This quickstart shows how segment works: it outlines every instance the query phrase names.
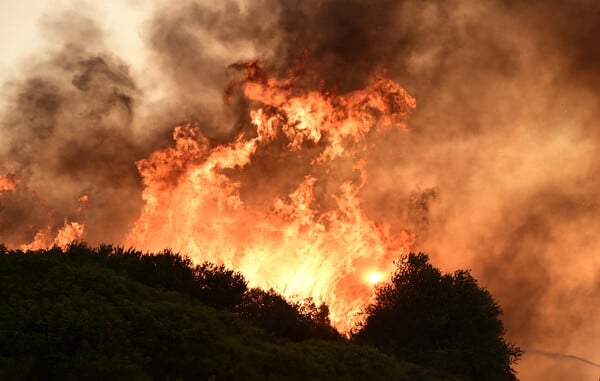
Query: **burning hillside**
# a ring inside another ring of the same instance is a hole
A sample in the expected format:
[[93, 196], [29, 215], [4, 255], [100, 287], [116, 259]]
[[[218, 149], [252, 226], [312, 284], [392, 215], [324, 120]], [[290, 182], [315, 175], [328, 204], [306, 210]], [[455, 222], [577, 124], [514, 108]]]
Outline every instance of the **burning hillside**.
[[176, 127], [173, 137], [176, 144], [137, 163], [145, 185], [143, 197], [145, 203], [142, 215], [125, 241], [127, 245], [155, 251], [165, 246], [190, 255], [197, 261], [208, 260], [240, 269], [253, 284], [266, 288], [273, 287], [289, 297], [311, 297], [330, 306], [332, 321], [340, 328], [349, 329], [357, 319], [355, 315], [367, 301], [372, 289], [372, 273], [389, 273], [394, 259], [407, 251], [413, 238], [410, 233], [393, 234], [385, 224], [377, 224], [363, 213], [358, 192], [368, 179], [363, 156], [369, 136], [384, 128], [401, 128], [415, 101], [400, 86], [388, 79], [375, 79], [370, 87], [336, 96], [326, 91], [310, 91], [296, 86], [296, 78], [280, 80], [265, 75], [257, 62], [247, 67], [247, 77], [238, 83], [241, 93], [249, 102], [250, 126], [229, 143], [211, 147], [198, 128], [190, 124]]
[[[339, 329], [348, 330], [356, 323], [361, 307], [365, 305], [375, 284], [393, 268], [393, 261], [409, 250], [415, 235], [408, 231], [393, 232], [388, 224], [371, 220], [361, 208], [360, 190], [369, 179], [364, 156], [372, 136], [391, 128], [405, 128], [406, 119], [417, 103], [404, 89], [388, 78], [374, 78], [368, 87], [339, 95], [326, 88], [311, 90], [298, 84], [303, 78], [291, 76], [283, 79], [268, 76], [258, 61], [233, 65], [243, 71], [231, 83], [226, 95], [243, 98], [248, 104], [248, 123], [230, 142], [212, 145], [197, 124], [190, 123], [174, 127], [173, 146], [156, 151], [136, 163], [144, 184], [142, 214], [121, 244], [152, 251], [168, 247], [188, 255], [197, 262], [210, 261], [240, 269], [255, 286], [275, 289], [290, 298], [309, 298], [330, 305], [331, 319]], [[85, 239], [85, 224], [66, 220], [55, 233], [47, 226], [37, 231], [32, 241], [19, 244], [22, 249], [39, 249], [57, 245], [63, 247], [72, 241]], [[4, 177], [5, 191], [15, 192], [17, 181], [14, 177]], [[83, 213], [88, 196], [80, 197], [75, 219]]]
[[[9, 247], [39, 248], [81, 239], [92, 245], [111, 243], [152, 250], [170, 247], [199, 261], [210, 260], [240, 269], [254, 285], [272, 286], [288, 296], [311, 297], [330, 304], [336, 326], [346, 328], [376, 282], [385, 279], [394, 259], [408, 250], [427, 252], [445, 270], [467, 267], [498, 299], [504, 309], [508, 337], [524, 347], [552, 352], [559, 349], [586, 358], [599, 358], [598, 333], [599, 252], [600, 190], [598, 66], [600, 12], [596, 1], [389, 1], [337, 0], [292, 2], [275, 0], [190, 1], [131, 5], [143, 9], [144, 23], [129, 36], [98, 20], [95, 13], [79, 9], [43, 16], [44, 50], [24, 60], [4, 84], [0, 139], [0, 241]], [[584, 369], [565, 369], [549, 360], [542, 366], [525, 356], [519, 368], [524, 379], [598, 377]], [[117, 47], [122, 39], [139, 36], [144, 56]]]

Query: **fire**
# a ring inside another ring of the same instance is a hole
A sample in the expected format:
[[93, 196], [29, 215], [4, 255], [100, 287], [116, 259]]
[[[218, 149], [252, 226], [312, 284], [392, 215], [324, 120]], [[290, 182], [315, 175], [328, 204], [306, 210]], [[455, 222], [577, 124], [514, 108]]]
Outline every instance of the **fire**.
[[253, 286], [272, 287], [289, 298], [310, 298], [329, 304], [332, 323], [342, 331], [349, 330], [358, 319], [357, 313], [369, 298], [373, 287], [391, 268], [393, 259], [410, 249], [414, 236], [406, 231], [393, 235], [387, 225], [374, 223], [361, 209], [360, 192], [368, 178], [364, 157], [368, 136], [384, 128], [404, 128], [406, 117], [417, 104], [397, 83], [385, 78], [378, 78], [367, 88], [342, 95], [335, 95], [327, 91], [305, 90], [296, 85], [294, 78], [284, 80], [268, 77], [257, 62], [240, 66], [247, 70], [245, 77], [232, 83], [226, 98], [237, 88], [248, 101], [250, 125], [231, 142], [214, 146], [200, 133], [198, 126], [191, 123], [174, 128], [172, 147], [157, 151], [137, 163], [145, 187], [142, 197], [145, 204], [141, 215], [124, 244], [147, 250], [158, 250], [168, 247], [191, 256], [193, 260], [221, 263], [241, 271]]
[[384, 278], [384, 272], [374, 271], [373, 272], [369, 272], [367, 275], [367, 279], [370, 284], [374, 285], [381, 282]]
[[81, 240], [84, 234], [85, 228], [84, 224], [76, 222], [69, 222], [65, 220], [64, 224], [58, 231], [54, 237], [52, 236], [50, 228], [39, 230], [31, 243], [21, 246], [20, 249], [25, 250], [40, 250], [55, 246], [65, 249], [71, 242]]
[[[74, 221], [69, 222], [65, 217], [63, 225], [57, 230], [49, 225], [42, 229], [38, 230], [33, 239], [30, 243], [21, 245], [20, 250], [40, 250], [50, 248], [56, 246], [65, 249], [71, 242], [84, 240], [85, 232], [85, 224]], [[78, 199], [77, 215], [81, 215], [89, 198], [88, 194], [82, 194]], [[52, 232], [56, 230], [56, 234]]]
[[[234, 65], [246, 74], [233, 81], [226, 93], [226, 101], [235, 96], [244, 97], [248, 107], [246, 121], [235, 138], [226, 143], [216, 144], [204, 136], [197, 125], [190, 123], [174, 127], [172, 146], [152, 153], [149, 157], [136, 163], [143, 180], [143, 210], [130, 233], [119, 243], [145, 250], [156, 251], [168, 247], [189, 256], [196, 262], [209, 261], [226, 265], [242, 272], [252, 286], [274, 289], [291, 299], [311, 298], [316, 302], [329, 304], [332, 323], [343, 332], [352, 328], [358, 319], [358, 313], [371, 296], [373, 289], [393, 268], [393, 260], [409, 250], [415, 237], [409, 232], [392, 232], [389, 225], [373, 221], [362, 209], [361, 192], [369, 178], [366, 154], [370, 137], [387, 128], [405, 128], [406, 117], [416, 107], [415, 100], [397, 84], [388, 78], [374, 78], [369, 87], [340, 95], [324, 89], [307, 89], [297, 77], [281, 79], [270, 77], [263, 71], [260, 62]], [[25, 250], [36, 250], [53, 246], [66, 247], [70, 242], [85, 239], [85, 229], [84, 214], [91, 196], [84, 192], [76, 201], [78, 205], [60, 227], [50, 222], [36, 233], [31, 242], [19, 246]], [[0, 191], [14, 192], [19, 181], [15, 176], [0, 176]]]
[[19, 179], [16, 176], [12, 175], [0, 175], [0, 192], [10, 192], [15, 191], [18, 183], [19, 183]]

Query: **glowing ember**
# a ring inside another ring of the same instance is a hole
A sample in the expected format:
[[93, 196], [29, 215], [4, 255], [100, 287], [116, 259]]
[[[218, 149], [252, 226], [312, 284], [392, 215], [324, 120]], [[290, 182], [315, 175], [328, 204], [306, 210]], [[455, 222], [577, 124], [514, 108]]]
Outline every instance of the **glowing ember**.
[[77, 213], [78, 215], [82, 214], [85, 210], [87, 203], [89, 200], [89, 196], [88, 194], [84, 194], [80, 196], [78, 200]]
[[[212, 147], [193, 123], [176, 127], [173, 134], [174, 146], [154, 153], [137, 164], [145, 186], [143, 197], [145, 204], [142, 214], [124, 244], [155, 251], [167, 247], [189, 255], [198, 262], [208, 260], [239, 269], [253, 286], [272, 287], [288, 297], [311, 297], [330, 306], [332, 322], [341, 330], [349, 329], [357, 320], [356, 314], [371, 295], [373, 285], [391, 269], [392, 260], [408, 250], [413, 240], [412, 234], [393, 235], [387, 226], [374, 223], [363, 213], [358, 195], [368, 176], [362, 155], [366, 149], [367, 136], [387, 127], [403, 127], [407, 115], [415, 106], [415, 101], [393, 81], [384, 78], [376, 79], [370, 87], [339, 96], [317, 91], [302, 91], [295, 87], [293, 79], [281, 80], [266, 77], [255, 62], [249, 68], [247, 77], [234, 83], [250, 102], [251, 129], [242, 133], [231, 143]], [[268, 168], [280, 165], [285, 169], [269, 173]], [[367, 283], [363, 277], [366, 271], [372, 272]]]

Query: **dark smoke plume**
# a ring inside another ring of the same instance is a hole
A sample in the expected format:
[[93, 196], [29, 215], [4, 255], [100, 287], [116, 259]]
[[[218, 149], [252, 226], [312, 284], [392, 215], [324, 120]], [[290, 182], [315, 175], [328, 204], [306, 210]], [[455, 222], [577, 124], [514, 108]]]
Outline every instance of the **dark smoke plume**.
[[[23, 67], [22, 76], [12, 80], [3, 87], [10, 98], [7, 110], [1, 119], [2, 135], [0, 158], [4, 172], [13, 173], [21, 180], [15, 192], [2, 192], [0, 202], [3, 207], [1, 217], [4, 228], [0, 232], [0, 240], [9, 245], [31, 241], [37, 231], [48, 228], [55, 232], [65, 219], [86, 222], [89, 242], [116, 241], [126, 232], [128, 223], [139, 211], [141, 186], [134, 162], [146, 154], [134, 129], [135, 111], [141, 94], [123, 61], [112, 55], [103, 44], [103, 34], [93, 21], [78, 14], [69, 13], [45, 21], [46, 32], [55, 39], [46, 54], [35, 56]], [[84, 216], [78, 210], [78, 199], [85, 194], [89, 197]]]

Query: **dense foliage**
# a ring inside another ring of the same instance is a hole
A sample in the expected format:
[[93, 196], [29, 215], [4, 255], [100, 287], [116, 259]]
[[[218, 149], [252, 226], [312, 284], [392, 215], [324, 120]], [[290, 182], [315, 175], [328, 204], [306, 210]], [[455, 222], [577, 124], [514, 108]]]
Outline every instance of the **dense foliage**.
[[[245, 282], [240, 275], [218, 266], [206, 264], [193, 268], [186, 259], [169, 252], [151, 255], [107, 247], [92, 250], [83, 245], [74, 245], [64, 252], [59, 249], [25, 253], [7, 250], [0, 246], [0, 380], [334, 380], [436, 380], [421, 368], [394, 360], [373, 349], [365, 348], [342, 340], [314, 341], [322, 334], [317, 327], [324, 328], [326, 321], [307, 323], [307, 317], [324, 310], [309, 304], [306, 312], [286, 302], [272, 291], [245, 290]], [[270, 305], [285, 310], [278, 322], [284, 327], [299, 319], [295, 326], [299, 333], [292, 339], [314, 338], [300, 342], [290, 340], [281, 328], [269, 329], [278, 314]], [[208, 307], [208, 303], [240, 309], [233, 312]], [[225, 294], [227, 303], [215, 300], [212, 289]], [[268, 329], [271, 333], [249, 326], [244, 319]], [[253, 309], [271, 317], [253, 316]], [[327, 328], [324, 336], [333, 337]]]
[[[217, 265], [207, 262], [194, 266], [191, 260], [169, 250], [151, 254], [132, 249], [103, 245], [95, 250], [82, 243], [73, 243], [64, 252], [58, 248], [36, 252], [29, 252], [28, 255], [42, 254], [47, 257], [38, 261], [62, 259], [68, 263], [89, 266], [93, 265], [108, 268], [130, 279], [148, 286], [168, 291], [175, 291], [189, 296], [205, 305], [218, 309], [230, 311], [249, 323], [281, 338], [295, 340], [339, 338], [339, 334], [331, 326], [327, 316], [326, 306], [316, 306], [309, 300], [302, 303], [290, 303], [272, 290], [248, 289], [246, 281], [242, 275], [221, 265]], [[317, 313], [319, 309], [325, 309], [325, 315]], [[14, 255], [23, 253], [12, 251]]]
[[[500, 311], [490, 295], [480, 289], [467, 272], [459, 272], [449, 278], [431, 267], [424, 256], [411, 256], [390, 284], [379, 289], [377, 303], [369, 307], [366, 323], [356, 337], [358, 342], [376, 346], [396, 357], [388, 357], [377, 350], [347, 341], [330, 325], [327, 307], [307, 301], [293, 304], [272, 290], [250, 289], [240, 273], [209, 263], [194, 266], [190, 260], [167, 250], [153, 255], [107, 245], [92, 249], [83, 244], [73, 244], [66, 250], [54, 249], [25, 253], [0, 246], [0, 379], [15, 380], [331, 380], [440, 380], [497, 379], [484, 376], [477, 379], [479, 368], [470, 366], [467, 361], [475, 361], [493, 369], [501, 364], [493, 356], [516, 349], [496, 340], [503, 327], [499, 320], [473, 319], [472, 316], [499, 316]], [[425, 302], [436, 303], [451, 318], [444, 320], [434, 308], [426, 309]], [[404, 358], [423, 365], [405, 363]], [[461, 332], [458, 337], [445, 331]]]
[[445, 369], [466, 379], [482, 381], [489, 380], [517, 380], [510, 366], [521, 356], [521, 350], [503, 339], [504, 329], [500, 319], [502, 312], [498, 304], [487, 290], [479, 286], [468, 271], [461, 270], [451, 274], [443, 274], [429, 263], [427, 255], [410, 253], [399, 265], [390, 282], [377, 289], [375, 302], [366, 308], [366, 319], [355, 336], [356, 341], [372, 345], [389, 354], [437, 369]]

